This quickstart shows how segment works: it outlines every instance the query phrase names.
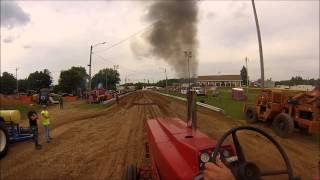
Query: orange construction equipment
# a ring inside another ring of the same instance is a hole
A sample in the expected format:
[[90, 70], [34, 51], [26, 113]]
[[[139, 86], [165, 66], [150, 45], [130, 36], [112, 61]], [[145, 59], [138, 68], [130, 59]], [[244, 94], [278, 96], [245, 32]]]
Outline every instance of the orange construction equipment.
[[244, 107], [244, 112], [248, 123], [252, 123], [258, 121], [264, 121], [273, 120], [273, 127], [276, 133], [277, 134], [282, 137], [288, 137], [292, 132], [295, 126], [311, 134], [316, 133], [320, 131], [320, 87], [316, 87], [313, 91], [300, 93], [293, 95], [291, 95], [286, 92], [279, 90], [272, 90], [270, 89], [262, 90], [260, 95], [256, 99], [254, 106], [250, 106], [246, 104]]

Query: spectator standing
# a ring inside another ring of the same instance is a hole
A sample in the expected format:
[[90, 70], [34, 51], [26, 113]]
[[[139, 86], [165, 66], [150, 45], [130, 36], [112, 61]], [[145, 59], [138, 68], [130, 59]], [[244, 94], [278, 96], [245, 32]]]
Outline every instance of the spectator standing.
[[42, 119], [42, 123], [44, 127], [45, 133], [45, 138], [47, 143], [51, 143], [49, 142], [53, 139], [50, 137], [49, 130], [50, 121], [49, 117], [49, 113], [47, 109], [47, 106], [45, 105], [43, 105], [43, 110], [41, 111]]
[[28, 115], [29, 122], [30, 128], [32, 132], [33, 136], [33, 140], [35, 144], [35, 148], [37, 149], [41, 149], [43, 147], [39, 144], [38, 139], [38, 125], [37, 120], [38, 122], [38, 117], [37, 112], [33, 109], [33, 105], [31, 103], [30, 108], [27, 115]]

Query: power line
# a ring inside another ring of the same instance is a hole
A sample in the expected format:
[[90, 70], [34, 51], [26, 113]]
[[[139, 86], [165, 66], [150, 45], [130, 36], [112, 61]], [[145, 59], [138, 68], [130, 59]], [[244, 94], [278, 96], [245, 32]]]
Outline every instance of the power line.
[[[121, 64], [121, 69], [124, 69], [135, 73], [129, 73], [132, 74], [151, 74], [153, 73], [148, 73], [135, 70], [125, 67], [122, 65]], [[102, 60], [104, 60], [110, 62], [114, 64], [116, 64], [116, 63], [99, 55], [95, 54], [94, 55]]]
[[95, 53], [106, 51], [123, 43], [139, 34], [146, 31], [147, 30], [152, 27], [155, 23], [153, 23], [149, 25], [138, 31], [123, 39], [111, 45], [105, 49], [100, 49], [102, 50], [95, 51]]
[[[99, 58], [101, 58], [99, 59], [107, 62], [111, 62], [113, 64], [118, 64], [116, 63], [115, 62], [105, 58], [99, 55], [95, 54], [92, 54], [95, 56]], [[121, 66], [122, 69], [125, 69], [136, 73], [137, 71], [131, 69]]]
[[110, 62], [114, 64], [118, 64], [108, 59], [96, 54], [92, 54], [95, 56], [101, 59], [102, 60]]

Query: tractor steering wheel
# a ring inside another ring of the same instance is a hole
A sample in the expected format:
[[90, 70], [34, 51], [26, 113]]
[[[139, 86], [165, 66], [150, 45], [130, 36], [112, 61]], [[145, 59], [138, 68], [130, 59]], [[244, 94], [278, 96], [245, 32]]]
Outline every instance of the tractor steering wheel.
[[[289, 180], [293, 180], [295, 179], [294, 177], [292, 168], [289, 160], [286, 153], [280, 145], [275, 139], [265, 132], [257, 128], [250, 126], [240, 126], [242, 127], [233, 128], [224, 134], [220, 139], [216, 145], [212, 158], [213, 162], [215, 163], [216, 158], [220, 151], [220, 149], [227, 137], [231, 135], [235, 147], [237, 158], [238, 156], [238, 166], [230, 168], [236, 179], [243, 179], [247, 180], [259, 179], [264, 176], [270, 176], [287, 174], [289, 178]], [[259, 168], [255, 163], [247, 161], [243, 152], [239, 141], [236, 132], [241, 130], [247, 130], [256, 132], [264, 136], [265, 137], [275, 145], [277, 149], [280, 153], [284, 161], [286, 166], [286, 170], [277, 170], [269, 172], [261, 172]]]
[[[238, 180], [258, 180], [265, 176], [271, 176], [287, 174], [289, 179], [290, 180], [296, 180], [300, 178], [294, 177], [292, 168], [290, 162], [286, 153], [280, 145], [275, 139], [265, 132], [257, 128], [250, 126], [240, 126], [242, 127], [233, 128], [224, 134], [217, 143], [214, 151], [211, 158], [214, 163], [220, 151], [222, 145], [228, 136], [232, 136], [233, 141], [236, 152], [238, 158], [238, 162], [236, 166], [232, 166], [225, 161], [223, 156], [221, 158], [222, 162], [228, 167], [229, 167], [234, 176]], [[277, 149], [280, 153], [284, 161], [286, 166], [286, 170], [276, 170], [268, 172], [260, 171], [259, 167], [255, 163], [247, 161], [241, 147], [240, 143], [236, 134], [236, 131], [247, 130], [257, 132], [265, 137], [275, 145]], [[199, 173], [194, 179], [203, 179], [203, 173]]]

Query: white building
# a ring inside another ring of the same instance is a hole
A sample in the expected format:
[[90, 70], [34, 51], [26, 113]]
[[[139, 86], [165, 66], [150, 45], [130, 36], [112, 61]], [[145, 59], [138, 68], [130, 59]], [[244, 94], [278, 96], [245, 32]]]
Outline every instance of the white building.
[[198, 86], [215, 87], [241, 87], [242, 82], [241, 77], [240, 75], [209, 75], [205, 76], [198, 76], [197, 80], [197, 84]]

